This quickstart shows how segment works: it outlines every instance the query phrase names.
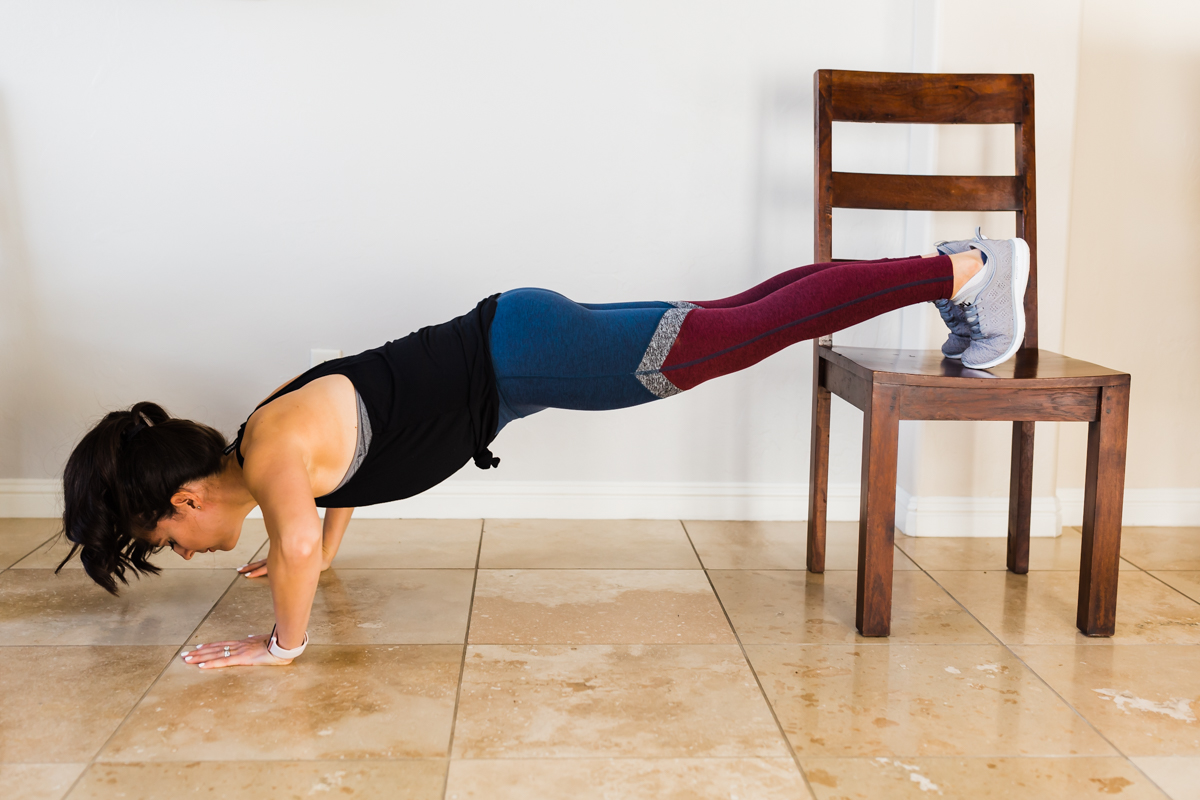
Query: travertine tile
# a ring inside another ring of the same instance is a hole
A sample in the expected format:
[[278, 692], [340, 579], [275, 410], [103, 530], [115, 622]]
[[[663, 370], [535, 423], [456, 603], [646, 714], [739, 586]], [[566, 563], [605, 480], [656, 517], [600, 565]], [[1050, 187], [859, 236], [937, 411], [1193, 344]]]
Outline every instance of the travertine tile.
[[488, 569], [701, 569], [681, 523], [673, 520], [488, 520], [484, 522], [483, 538], [479, 566]]
[[[462, 643], [465, 639], [474, 571], [470, 570], [345, 570], [334, 568], [321, 574], [308, 627], [311, 642], [319, 644], [443, 644]], [[253, 633], [268, 633], [275, 621], [268, 579], [239, 579], [189, 640], [193, 644], [242, 638]]]
[[1095, 798], [1118, 794], [1126, 800], [1164, 800], [1164, 795], [1126, 759], [1120, 757], [1092, 758], [944, 758], [910, 757], [899, 759], [882, 757], [878, 758], [803, 759], [802, 765], [815, 794], [821, 800], [877, 800], [881, 798], [927, 798], [934, 796], [980, 800], [1016, 798]]
[[1121, 552], [1123, 558], [1145, 570], [1200, 570], [1200, 527], [1151, 528], [1141, 527], [1124, 527], [1122, 531]]
[[1013, 646], [1013, 651], [1069, 702], [1124, 754], [1131, 756], [1200, 755], [1200, 669], [1200, 647], [1163, 645], [1051, 646]]
[[0, 685], [3, 689], [3, 700], [0, 704], [0, 762], [85, 762], [91, 758], [175, 654], [174, 646], [129, 646], [119, 647], [0, 647]]
[[86, 766], [86, 763], [48, 764], [10, 764], [0, 763], [0, 783], [6, 800], [61, 800]]
[[[706, 569], [723, 569], [806, 570], [807, 528], [804, 522], [702, 521], [686, 521], [684, 525]], [[857, 570], [858, 522], [828, 522], [826, 537], [826, 570]], [[914, 570], [918, 569], [903, 552], [897, 549], [894, 553], [893, 570]]]
[[1118, 586], [1115, 635], [1111, 638], [1083, 636], [1075, 627], [1078, 595], [1078, 574], [1071, 572], [1035, 572], [1022, 576], [1006, 572], [932, 572], [931, 576], [1006, 644], [1200, 643], [1200, 605], [1139, 570], [1121, 572]]
[[470, 642], [500, 644], [635, 644], [697, 644], [732, 643], [736, 641], [721, 608], [703, 571], [693, 570], [479, 570], [471, 621]]
[[[942, 570], [997, 571], [1007, 570], [1007, 538], [950, 537], [897, 537], [897, 546], [922, 568], [929, 571]], [[1079, 570], [1082, 536], [1074, 528], [1064, 528], [1062, 536], [1051, 538], [1030, 538], [1029, 570], [1033, 571], [1052, 570]], [[1133, 565], [1122, 559], [1120, 569], [1135, 569]]]
[[287, 668], [252, 667], [202, 670], [176, 658], [97, 757], [105, 762], [363, 759], [378, 758], [444, 758], [447, 752], [462, 646], [312, 646]]
[[23, 519], [9, 518], [0, 520], [0, 569], [8, 568], [42, 545], [48, 542], [52, 537], [61, 538], [56, 536], [61, 528], [61, 521], [57, 519]]
[[805, 758], [845, 756], [890, 757], [968, 755], [1114, 755], [1110, 746], [1004, 647], [989, 645], [746, 645], [747, 654], [796, 752]]
[[451, 764], [446, 793], [446, 800], [525, 800], [529, 798], [570, 798], [574, 800], [632, 800], [644, 798], [659, 800], [729, 800], [733, 798], [807, 798], [812, 797], [791, 758], [667, 759], [626, 759], [530, 759], [508, 760], [453, 760]]
[[1173, 800], [1200, 800], [1200, 757], [1160, 757], [1149, 756], [1130, 759]]
[[80, 570], [62, 572], [56, 575], [52, 570], [9, 570], [0, 575], [0, 645], [125, 645], [182, 644], [233, 580], [230, 573], [207, 571], [176, 571], [130, 579], [130, 586], [121, 588], [120, 597], [112, 597]]
[[844, 571], [830, 571], [817, 575], [802, 571], [710, 570], [709, 574], [734, 627], [743, 643], [878, 643], [995, 643], [996, 639], [928, 576], [920, 571], [898, 571], [893, 574], [892, 633], [887, 639], [861, 637], [856, 630], [856, 573]]
[[1200, 571], [1157, 571], [1150, 574], [1193, 600], [1200, 602]]
[[[151, 564], [165, 570], [186, 569], [228, 570], [232, 571], [251, 560], [255, 553], [267, 542], [267, 535], [263, 521], [259, 519], [249, 519], [244, 522], [242, 533], [235, 548], [229, 551], [219, 551], [211, 553], [197, 553], [187, 561], [167, 547], [150, 557]], [[63, 537], [58, 537], [26, 556], [13, 567], [20, 569], [54, 569], [70, 551], [71, 543]], [[64, 569], [82, 570], [82, 565], [77, 555], [65, 564]]]
[[70, 800], [158, 800], [168, 798], [201, 796], [225, 800], [265, 800], [277, 798], [352, 797], [358, 800], [441, 800], [447, 764], [445, 760], [419, 760], [385, 761], [271, 761], [249, 762], [194, 761], [182, 763], [93, 764], [70, 796]]
[[787, 749], [737, 645], [470, 645], [467, 652], [453, 747], [454, 758], [723, 757], [785, 757]]
[[476, 564], [482, 525], [482, 520], [423, 520], [417, 519], [395, 520], [351, 520], [333, 563], [335, 569], [408, 569], [427, 568], [450, 569], [473, 569]]

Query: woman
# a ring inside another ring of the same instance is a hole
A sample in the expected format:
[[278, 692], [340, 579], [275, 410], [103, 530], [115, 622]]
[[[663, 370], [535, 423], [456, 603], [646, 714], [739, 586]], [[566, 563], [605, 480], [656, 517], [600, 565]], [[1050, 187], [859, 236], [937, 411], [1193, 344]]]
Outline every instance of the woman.
[[[1014, 354], [1024, 334], [1022, 300], [1028, 276], [1028, 251], [1023, 240], [987, 240], [977, 231], [974, 240], [939, 243], [937, 254], [916, 258], [819, 264], [793, 269], [734, 297], [705, 302], [660, 302], [581, 305], [548, 290], [521, 289], [485, 299], [471, 313], [369, 351], [317, 366], [277, 390], [252, 413], [230, 445], [212, 427], [171, 417], [151, 402], [106, 415], [75, 447], [64, 472], [64, 530], [90, 576], [114, 595], [126, 572], [158, 572], [146, 558], [166, 546], [183, 557], [235, 547], [247, 513], [261, 506], [270, 540], [269, 558], [239, 569], [246, 577], [269, 576], [276, 624], [271, 634], [200, 646], [182, 658], [202, 668], [289, 664], [307, 645], [306, 627], [320, 573], [331, 565], [354, 507], [412, 496], [444, 480], [472, 458], [481, 469], [498, 465], [487, 446], [507, 423], [548, 407], [595, 410], [628, 407], [677, 394], [719, 375], [743, 369], [790, 344], [823, 335], [891, 310], [922, 301], [936, 302], [952, 332], [942, 351], [975, 369], [994, 366]], [[323, 523], [316, 508], [327, 508]]]

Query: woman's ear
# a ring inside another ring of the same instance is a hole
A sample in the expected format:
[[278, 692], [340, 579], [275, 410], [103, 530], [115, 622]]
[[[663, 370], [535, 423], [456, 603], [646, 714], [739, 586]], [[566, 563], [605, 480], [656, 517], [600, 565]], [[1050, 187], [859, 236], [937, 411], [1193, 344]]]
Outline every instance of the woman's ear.
[[200, 495], [185, 488], [181, 488], [172, 496], [171, 501], [173, 507], [176, 514], [182, 513], [190, 508], [193, 512], [201, 510], [201, 500]]

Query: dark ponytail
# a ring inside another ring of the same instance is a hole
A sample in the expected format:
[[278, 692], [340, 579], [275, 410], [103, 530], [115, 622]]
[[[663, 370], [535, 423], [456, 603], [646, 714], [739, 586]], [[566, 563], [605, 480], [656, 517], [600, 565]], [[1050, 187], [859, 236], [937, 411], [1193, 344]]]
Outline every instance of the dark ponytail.
[[64, 534], [74, 545], [56, 572], [78, 551], [85, 571], [98, 584], [114, 595], [118, 593], [117, 580], [127, 585], [126, 569], [139, 573], [156, 573], [161, 571], [147, 560], [157, 548], [145, 536], [163, 519], [173, 515], [172, 496], [185, 484], [220, 473], [226, 439], [213, 428], [188, 420], [173, 418], [157, 404], [141, 401], [128, 410], [110, 412], [81, 439], [69, 458], [64, 471]]

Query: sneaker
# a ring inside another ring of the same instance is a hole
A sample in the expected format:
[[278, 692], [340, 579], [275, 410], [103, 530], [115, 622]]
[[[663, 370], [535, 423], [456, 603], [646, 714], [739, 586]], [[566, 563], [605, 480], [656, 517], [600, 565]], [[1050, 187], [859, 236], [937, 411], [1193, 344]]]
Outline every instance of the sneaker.
[[[946, 341], [940, 348], [945, 358], [959, 359], [971, 343], [971, 329], [961, 308], [946, 298], [932, 301], [950, 332]], [[939, 255], [951, 255], [968, 251], [975, 239], [952, 241], [941, 241], [936, 243], [936, 249]], [[980, 227], [976, 227], [976, 239], [983, 238]]]
[[987, 369], [1004, 362], [1016, 352], [1023, 340], [1025, 329], [1023, 299], [1029, 276], [1029, 250], [1026, 242], [1019, 238], [1000, 240], [983, 239], [978, 233], [970, 246], [981, 251], [984, 259], [984, 269], [968, 282], [952, 300], [961, 307], [970, 329], [971, 343], [961, 357], [964, 366], [974, 369]]

